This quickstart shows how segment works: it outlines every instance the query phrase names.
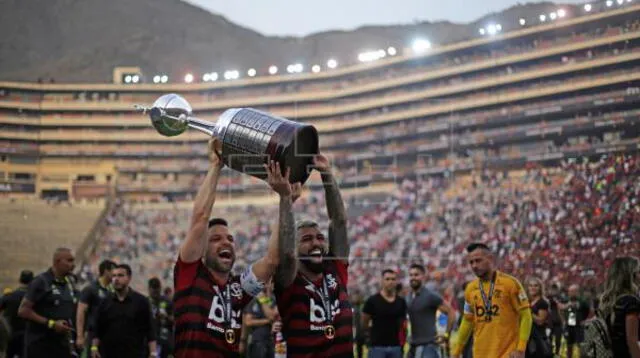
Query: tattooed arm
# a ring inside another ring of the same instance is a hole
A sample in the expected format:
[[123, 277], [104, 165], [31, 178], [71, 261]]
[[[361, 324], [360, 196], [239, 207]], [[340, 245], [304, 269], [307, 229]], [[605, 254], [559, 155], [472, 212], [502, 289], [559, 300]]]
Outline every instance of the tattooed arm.
[[279, 163], [272, 162], [264, 167], [268, 170], [268, 182], [272, 189], [278, 193], [280, 197], [279, 212], [279, 219], [273, 229], [272, 236], [278, 235], [269, 247], [272, 256], [276, 257], [277, 267], [275, 268], [274, 283], [283, 288], [289, 286], [293, 281], [297, 271], [296, 244], [294, 223], [294, 219], [292, 211], [292, 203], [300, 196], [301, 190], [301, 183], [289, 184], [289, 177], [290, 171], [288, 167], [284, 175], [281, 174]]
[[278, 240], [279, 264], [276, 270], [275, 279], [275, 284], [282, 288], [288, 287], [293, 281], [297, 272], [296, 240], [294, 219], [292, 211], [292, 205], [293, 201], [291, 196], [287, 197], [281, 196], [279, 208], [279, 235]]
[[328, 236], [329, 236], [329, 243], [330, 253], [337, 257], [344, 257], [345, 263], [349, 255], [349, 243], [347, 233], [347, 217], [345, 208], [338, 185], [333, 175], [328, 159], [324, 155], [320, 154], [314, 158], [314, 164], [316, 169], [320, 171], [325, 191], [325, 197], [328, 216], [330, 220]]

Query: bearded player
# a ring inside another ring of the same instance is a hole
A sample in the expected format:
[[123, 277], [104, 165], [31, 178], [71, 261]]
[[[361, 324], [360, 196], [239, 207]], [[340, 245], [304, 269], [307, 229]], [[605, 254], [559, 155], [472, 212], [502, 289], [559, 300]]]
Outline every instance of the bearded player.
[[532, 325], [532, 318], [529, 301], [526, 293], [520, 282], [515, 278], [494, 268], [494, 258], [488, 246], [482, 243], [472, 243], [467, 248], [467, 260], [477, 279], [468, 284], [464, 292], [465, 302], [463, 319], [458, 334], [458, 341], [453, 353], [453, 357], [459, 357], [469, 337], [473, 332], [473, 357], [508, 358], [524, 358], [527, 345]]
[[[271, 278], [278, 264], [277, 237], [279, 230], [274, 228], [265, 256], [248, 267], [241, 276], [230, 275], [235, 259], [235, 246], [226, 221], [219, 218], [209, 220], [216, 197], [216, 188], [223, 164], [219, 153], [221, 146], [219, 139], [212, 139], [209, 143], [210, 168], [196, 196], [189, 230], [186, 239], [182, 244], [174, 271], [175, 343], [175, 358], [199, 357], [204, 358], [238, 356], [241, 324], [241, 312], [254, 296], [261, 292], [265, 283]], [[282, 202], [292, 202], [292, 191], [300, 188], [300, 184], [292, 185], [288, 183], [289, 171], [283, 176], [278, 165], [271, 163], [268, 167], [268, 182], [279, 195], [287, 199]]]
[[347, 273], [349, 246], [347, 235], [345, 210], [338, 186], [333, 175], [327, 158], [322, 154], [314, 157], [314, 168], [320, 172], [324, 186], [328, 216], [330, 221], [327, 239], [315, 222], [309, 221], [300, 222], [294, 230], [293, 216], [289, 202], [281, 203], [280, 221], [279, 252], [280, 263], [274, 277], [276, 298], [279, 312], [282, 319], [282, 331], [287, 344], [287, 356], [296, 358], [327, 357], [353, 357], [352, 311], [347, 292], [348, 277]]

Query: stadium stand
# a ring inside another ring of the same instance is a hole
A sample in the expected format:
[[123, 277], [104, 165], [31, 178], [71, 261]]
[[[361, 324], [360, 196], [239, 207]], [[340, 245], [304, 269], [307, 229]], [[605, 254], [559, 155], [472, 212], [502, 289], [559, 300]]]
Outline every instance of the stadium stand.
[[51, 266], [51, 253], [58, 247], [80, 248], [93, 227], [100, 218], [100, 214], [104, 209], [104, 202], [69, 203], [52, 200], [47, 201], [36, 199], [31, 200], [23, 198], [0, 198], [0, 231], [2, 239], [2, 260], [0, 260], [0, 287], [10, 287], [14, 284], [21, 270], [27, 267], [35, 272], [40, 272]]

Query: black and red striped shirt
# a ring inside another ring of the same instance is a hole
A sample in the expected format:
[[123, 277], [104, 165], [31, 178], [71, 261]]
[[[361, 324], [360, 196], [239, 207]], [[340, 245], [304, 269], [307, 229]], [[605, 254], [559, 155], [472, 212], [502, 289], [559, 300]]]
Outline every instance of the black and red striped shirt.
[[[240, 276], [230, 276], [227, 282], [224, 286], [217, 285], [210, 272], [200, 260], [192, 263], [186, 263], [178, 259], [174, 269], [174, 280], [175, 338], [175, 358], [182, 358], [200, 357], [204, 358], [237, 357], [238, 353], [242, 317], [241, 313], [246, 305], [251, 301], [252, 297], [241, 288]], [[225, 320], [225, 305], [222, 301], [228, 287], [231, 299], [231, 324]], [[228, 343], [225, 336], [226, 329], [233, 329], [235, 334], [235, 340], [233, 344]]]
[[[275, 290], [277, 305], [283, 323], [282, 331], [287, 344], [287, 356], [296, 358], [353, 357], [353, 313], [347, 291], [348, 276], [346, 263], [337, 260], [325, 262], [324, 277], [315, 282], [308, 281], [299, 271], [290, 287], [282, 288], [276, 285]], [[333, 319], [330, 323], [326, 321], [326, 313], [319, 292], [323, 291], [323, 279], [326, 279], [330, 300]], [[325, 328], [331, 324], [335, 329], [335, 336], [332, 340], [325, 336]]]

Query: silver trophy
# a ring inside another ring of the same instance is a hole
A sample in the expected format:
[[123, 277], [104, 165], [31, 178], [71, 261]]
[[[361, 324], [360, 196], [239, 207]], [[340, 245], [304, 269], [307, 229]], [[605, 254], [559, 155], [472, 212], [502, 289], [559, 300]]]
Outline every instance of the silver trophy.
[[175, 136], [184, 132], [190, 127], [219, 138], [222, 143], [222, 158], [224, 163], [232, 169], [265, 180], [267, 176], [263, 166], [269, 159], [279, 162], [283, 172], [287, 166], [291, 168], [290, 183], [303, 183], [308, 179], [314, 155], [320, 150], [317, 130], [313, 126], [292, 121], [250, 108], [231, 108], [222, 113], [216, 124], [193, 117], [191, 105], [182, 97], [176, 94], [166, 94], [157, 99], [151, 108], [135, 107], [150, 115], [152, 124], [159, 133], [165, 136]]

